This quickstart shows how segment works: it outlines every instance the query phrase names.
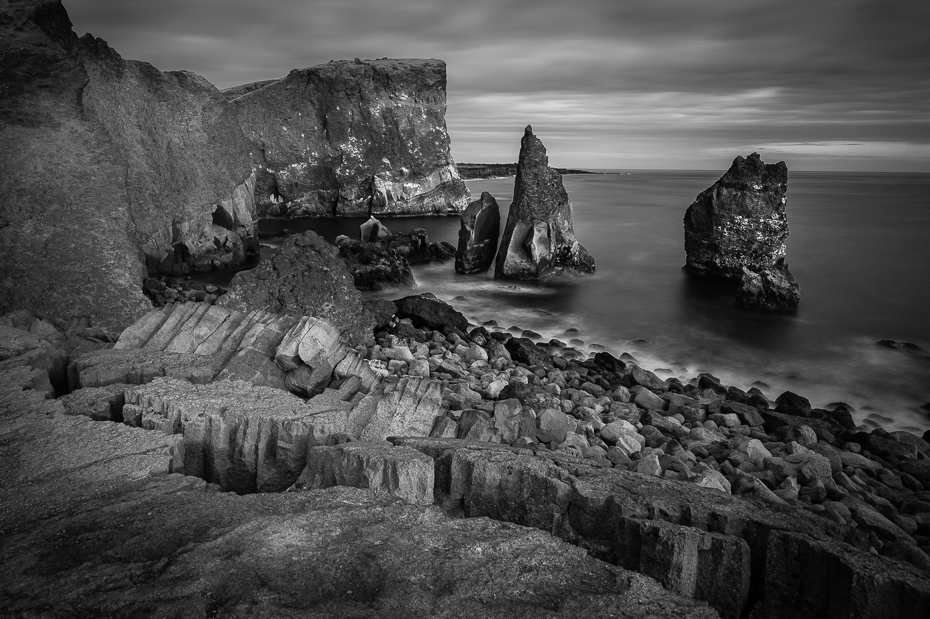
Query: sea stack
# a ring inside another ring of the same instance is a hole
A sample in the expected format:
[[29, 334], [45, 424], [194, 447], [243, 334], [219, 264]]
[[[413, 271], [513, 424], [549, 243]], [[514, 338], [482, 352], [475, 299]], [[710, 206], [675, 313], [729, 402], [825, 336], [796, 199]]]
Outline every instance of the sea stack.
[[500, 234], [500, 215], [498, 203], [490, 193], [484, 191], [478, 200], [472, 201], [461, 215], [461, 225], [455, 261], [455, 271], [466, 275], [487, 271], [493, 263]]
[[784, 162], [766, 165], [756, 152], [747, 157], [738, 156], [727, 172], [713, 185], [699, 195], [687, 210], [684, 218], [686, 261], [686, 270], [696, 275], [741, 280], [737, 301], [740, 306], [771, 310], [791, 310], [799, 303], [799, 288], [785, 261], [788, 231], [786, 211], [787, 167]]
[[559, 173], [549, 167], [547, 153], [543, 144], [533, 133], [531, 126], [527, 126], [522, 140], [512, 202], [496, 261], [495, 279], [546, 279], [559, 276], [593, 272], [595, 268], [594, 259], [574, 237], [571, 204]]

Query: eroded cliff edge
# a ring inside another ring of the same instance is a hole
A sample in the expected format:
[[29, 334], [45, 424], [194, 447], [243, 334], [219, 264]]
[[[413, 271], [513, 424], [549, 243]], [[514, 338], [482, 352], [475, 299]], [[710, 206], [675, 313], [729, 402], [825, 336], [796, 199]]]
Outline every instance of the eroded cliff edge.
[[293, 70], [284, 78], [232, 88], [224, 92], [238, 108], [242, 130], [252, 143], [252, 159], [257, 173], [256, 200], [260, 214], [298, 216], [392, 216], [458, 213], [466, 207], [469, 195], [451, 157], [450, 144], [444, 117], [446, 108], [446, 64], [439, 59], [360, 60], [356, 59]]
[[242, 261], [255, 236], [250, 149], [235, 117], [237, 111], [213, 85], [190, 72], [161, 72], [148, 63], [124, 59], [102, 40], [88, 35], [78, 38], [65, 9], [58, 1], [28, 0], [0, 5], [0, 210], [0, 310], [28, 307], [60, 321], [83, 316], [116, 333], [151, 307], [140, 289], [146, 270], [172, 272], [209, 269]]

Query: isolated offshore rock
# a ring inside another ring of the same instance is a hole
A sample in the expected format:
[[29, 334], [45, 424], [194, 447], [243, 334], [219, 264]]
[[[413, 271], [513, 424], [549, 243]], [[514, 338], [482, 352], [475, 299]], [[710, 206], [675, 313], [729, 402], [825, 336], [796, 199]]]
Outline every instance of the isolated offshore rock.
[[686, 261], [686, 269], [693, 274], [742, 280], [737, 302], [740, 306], [771, 310], [786, 310], [796, 308], [800, 298], [798, 284], [789, 271], [785, 259], [788, 231], [786, 211], [787, 168], [784, 162], [766, 165], [756, 152], [746, 158], [738, 156], [727, 172], [712, 186], [699, 195], [687, 210], [684, 218]]
[[548, 166], [548, 159], [544, 145], [533, 133], [531, 126], [527, 126], [522, 141], [512, 203], [496, 260], [495, 279], [541, 279], [566, 274], [593, 272], [595, 267], [593, 258], [574, 236], [571, 205], [559, 174]]
[[239, 311], [264, 310], [275, 313], [299, 316], [315, 316], [326, 319], [339, 329], [348, 344], [355, 345], [372, 340], [374, 318], [363, 306], [361, 296], [345, 263], [340, 259], [336, 248], [311, 231], [287, 239], [275, 255], [252, 270], [239, 272], [233, 279], [227, 293], [220, 298], [218, 305]]
[[488, 270], [494, 261], [500, 230], [500, 215], [498, 203], [489, 192], [483, 192], [478, 200], [472, 201], [461, 215], [461, 223], [455, 265], [456, 272], [467, 274], [478, 273]]
[[743, 266], [755, 271], [773, 267], [784, 260], [788, 233], [786, 212], [787, 168], [784, 162], [766, 165], [756, 152], [746, 158], [738, 156], [728, 171], [712, 186], [700, 194], [687, 210], [684, 218], [687, 261], [686, 268], [693, 273], [731, 278], [741, 278]]
[[100, 38], [76, 36], [66, 11], [59, 2], [28, 0], [0, 7], [0, 84], [0, 133], [3, 143], [16, 146], [0, 150], [0, 292], [0, 312], [27, 306], [58, 321], [86, 315], [113, 336], [151, 307], [140, 287], [147, 270], [207, 270], [215, 265], [241, 262], [255, 242], [249, 145], [239, 126], [236, 109], [205, 79], [187, 71], [161, 72], [147, 63], [123, 59]]
[[241, 129], [253, 142], [253, 163], [257, 171], [256, 197], [261, 214], [365, 216], [457, 213], [467, 205], [468, 192], [453, 163], [444, 116], [446, 108], [446, 66], [442, 60], [374, 60], [338, 61], [291, 71], [285, 78], [233, 88], [225, 92], [240, 110]]
[[743, 307], [775, 311], [793, 310], [798, 306], [800, 298], [799, 286], [785, 264], [779, 265], [756, 272], [744, 267], [736, 300], [737, 304]]

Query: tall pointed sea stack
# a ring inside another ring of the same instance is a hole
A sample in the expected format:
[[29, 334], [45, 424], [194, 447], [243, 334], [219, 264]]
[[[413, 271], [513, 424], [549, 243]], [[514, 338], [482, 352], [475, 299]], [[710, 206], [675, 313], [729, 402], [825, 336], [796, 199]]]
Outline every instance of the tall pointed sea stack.
[[772, 310], [794, 309], [799, 303], [798, 285], [785, 264], [786, 244], [788, 232], [786, 211], [787, 167], [784, 162], [766, 165], [756, 152], [747, 157], [738, 156], [728, 171], [712, 186], [699, 195], [688, 209], [684, 217], [686, 261], [686, 269], [696, 275], [742, 280], [737, 300], [740, 305]]
[[522, 140], [512, 202], [496, 261], [495, 279], [544, 279], [561, 275], [593, 272], [595, 268], [594, 259], [574, 237], [571, 204], [559, 173], [549, 167], [546, 149], [540, 140], [533, 134], [531, 126], [527, 126]]

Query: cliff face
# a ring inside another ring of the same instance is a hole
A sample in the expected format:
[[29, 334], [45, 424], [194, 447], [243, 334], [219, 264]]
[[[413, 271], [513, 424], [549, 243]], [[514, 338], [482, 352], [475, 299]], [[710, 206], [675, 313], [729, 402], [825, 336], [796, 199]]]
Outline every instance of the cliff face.
[[512, 202], [496, 259], [495, 279], [543, 279], [555, 276], [594, 272], [595, 266], [594, 259], [576, 239], [574, 234], [571, 204], [559, 173], [548, 166], [547, 152], [541, 141], [533, 134], [531, 126], [527, 126], [522, 140]]
[[766, 165], [756, 152], [747, 157], [737, 157], [727, 172], [712, 186], [698, 195], [684, 216], [686, 261], [686, 269], [697, 275], [741, 280], [736, 303], [743, 307], [774, 311], [790, 311], [797, 307], [800, 299], [799, 286], [785, 263], [788, 231], [786, 210], [787, 168], [784, 162]]
[[65, 10], [59, 1], [27, 0], [0, 6], [0, 221], [0, 311], [26, 306], [60, 320], [89, 315], [98, 324], [116, 332], [151, 307], [140, 291], [146, 271], [186, 271], [241, 261], [254, 235], [252, 187], [249, 145], [240, 131], [235, 110], [207, 80], [188, 72], [161, 72], [147, 63], [124, 60], [101, 39], [75, 36]]
[[467, 205], [468, 193], [453, 164], [444, 117], [446, 106], [446, 64], [439, 60], [383, 60], [333, 61], [323, 65], [295, 70], [282, 79], [237, 87], [225, 93], [239, 109], [242, 129], [252, 142], [253, 163], [257, 173], [256, 198], [260, 214], [287, 215], [391, 216], [458, 213]]

